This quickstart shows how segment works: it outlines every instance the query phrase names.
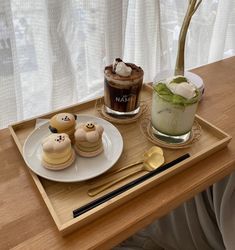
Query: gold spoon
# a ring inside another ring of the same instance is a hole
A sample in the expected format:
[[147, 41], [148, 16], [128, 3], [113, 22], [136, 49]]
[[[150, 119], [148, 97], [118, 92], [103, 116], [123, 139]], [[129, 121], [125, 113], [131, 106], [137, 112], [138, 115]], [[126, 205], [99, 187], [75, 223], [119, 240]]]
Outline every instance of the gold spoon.
[[143, 164], [139, 170], [138, 168], [138, 170], [121, 177], [114, 180], [109, 181], [101, 185], [96, 186], [88, 190], [88, 195], [92, 197], [98, 194], [117, 183], [127, 178], [132, 176], [141, 171], [147, 171], [149, 172], [161, 166], [164, 162], [164, 156], [158, 153], [154, 152], [151, 155], [143, 161]]
[[154, 146], [152, 147], [144, 153], [143, 158], [143, 160], [138, 161], [134, 163], [132, 163], [119, 169], [112, 171], [107, 175], [109, 175], [121, 172], [122, 171], [133, 167], [134, 166], [144, 163], [147, 161], [148, 161], [148, 159], [152, 154], [157, 153], [161, 155], [163, 155], [163, 151], [160, 147], [156, 146]]

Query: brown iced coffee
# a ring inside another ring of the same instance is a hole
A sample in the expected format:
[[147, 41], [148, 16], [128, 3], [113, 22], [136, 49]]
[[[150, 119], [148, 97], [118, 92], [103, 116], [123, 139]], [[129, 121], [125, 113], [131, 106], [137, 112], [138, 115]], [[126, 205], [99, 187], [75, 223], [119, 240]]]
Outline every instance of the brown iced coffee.
[[143, 81], [143, 77], [144, 73], [142, 69], [134, 64], [130, 63], [124, 63], [121, 59], [117, 58], [112, 65], [105, 67], [104, 76], [104, 100], [105, 108], [106, 112], [112, 115], [118, 116], [122, 117], [135, 115], [139, 112], [140, 102], [140, 93]]

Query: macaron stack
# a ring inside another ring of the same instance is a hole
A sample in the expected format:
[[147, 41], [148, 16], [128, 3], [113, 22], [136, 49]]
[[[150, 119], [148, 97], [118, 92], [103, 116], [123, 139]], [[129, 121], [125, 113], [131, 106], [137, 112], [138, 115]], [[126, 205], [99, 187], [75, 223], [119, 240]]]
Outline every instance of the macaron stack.
[[69, 113], [58, 113], [52, 117], [49, 121], [49, 129], [52, 133], [42, 141], [42, 165], [46, 168], [53, 170], [58, 170], [66, 168], [70, 166], [74, 162], [76, 157], [75, 151], [79, 156], [86, 157], [92, 157], [96, 156], [102, 152], [103, 148], [102, 135], [104, 130], [102, 126], [98, 125], [91, 121], [86, 123], [76, 123], [77, 116]]
[[57, 134], [52, 134], [45, 138], [42, 142], [42, 165], [46, 168], [53, 170], [60, 170], [68, 167], [74, 162], [75, 158], [75, 153], [71, 145], [71, 141], [68, 135], [64, 133], [55, 133]]
[[75, 150], [80, 156], [87, 157], [93, 157], [101, 153], [103, 150], [102, 135], [104, 130], [102, 126], [96, 124], [91, 121], [92, 122], [83, 123], [79, 123], [76, 129], [75, 134], [75, 143], [74, 148], [75, 146]]

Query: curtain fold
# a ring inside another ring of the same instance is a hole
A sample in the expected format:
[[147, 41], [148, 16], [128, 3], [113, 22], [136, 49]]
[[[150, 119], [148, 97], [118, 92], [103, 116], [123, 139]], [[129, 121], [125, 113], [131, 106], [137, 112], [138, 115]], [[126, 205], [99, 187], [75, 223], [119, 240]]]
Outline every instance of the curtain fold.
[[[187, 5], [188, 0], [169, 0], [165, 1], [155, 0], [144, 1], [140, 0], [102, 0], [98, 1], [86, 0], [36, 0], [0, 0], [0, 11], [0, 128], [6, 127], [10, 123], [31, 117], [93, 98], [103, 95], [103, 70], [106, 65], [111, 63], [115, 57], [122, 57], [125, 61], [134, 63], [142, 67], [145, 73], [144, 80], [150, 82], [158, 72], [174, 68], [178, 42], [178, 36]], [[186, 68], [191, 68], [230, 56], [235, 55], [235, 4], [232, 0], [222, 1], [216, 0], [212, 1], [203, 1], [192, 19], [187, 36], [186, 47]]]
[[118, 1], [114, 0], [109, 0], [111, 1], [106, 1], [106, 5], [105, 22], [105, 57], [104, 66], [112, 63], [115, 57], [116, 58], [122, 58], [123, 56], [122, 52], [123, 50], [123, 27], [124, 23], [123, 16], [123, 1], [121, 0]]
[[[19, 70], [19, 65], [15, 59], [17, 58], [17, 52], [15, 36], [14, 28], [12, 8], [10, 1], [4, 0], [0, 2], [0, 51], [0, 128], [7, 126], [9, 122], [22, 119], [23, 118], [22, 95], [21, 84]], [[17, 63], [13, 63], [14, 60]]]
[[129, 0], [129, 3], [127, 13], [127, 18], [125, 38], [124, 60], [134, 62], [142, 67], [145, 73], [144, 77], [146, 82], [152, 81], [156, 72], [160, 71], [161, 55], [161, 50], [160, 27], [160, 5], [159, 1], [139, 1]]
[[211, 43], [209, 53], [209, 57], [208, 61], [211, 62], [216, 61], [224, 57], [223, 56], [224, 51], [220, 48], [225, 48], [226, 38], [227, 31], [229, 27], [229, 23], [232, 11], [230, 10], [234, 10], [235, 6], [235, 3], [232, 1], [222, 1], [218, 2], [217, 12], [213, 28], [213, 30], [211, 39]]

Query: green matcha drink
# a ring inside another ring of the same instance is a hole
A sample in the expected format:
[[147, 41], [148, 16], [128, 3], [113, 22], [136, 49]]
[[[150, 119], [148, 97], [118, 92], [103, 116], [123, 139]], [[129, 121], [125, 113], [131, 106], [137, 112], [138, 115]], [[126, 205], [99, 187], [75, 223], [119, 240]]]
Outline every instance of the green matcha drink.
[[180, 143], [184, 142], [189, 139], [191, 130], [193, 125], [195, 115], [197, 108], [198, 102], [200, 97], [200, 93], [194, 85], [188, 79], [183, 76], [175, 76], [175, 77], [166, 79], [165, 81], [159, 82], [154, 86], [152, 104], [152, 112], [151, 116], [153, 131], [156, 136], [163, 140], [173, 143]]

